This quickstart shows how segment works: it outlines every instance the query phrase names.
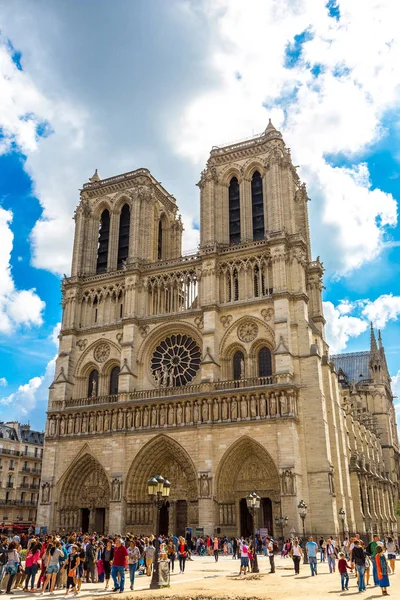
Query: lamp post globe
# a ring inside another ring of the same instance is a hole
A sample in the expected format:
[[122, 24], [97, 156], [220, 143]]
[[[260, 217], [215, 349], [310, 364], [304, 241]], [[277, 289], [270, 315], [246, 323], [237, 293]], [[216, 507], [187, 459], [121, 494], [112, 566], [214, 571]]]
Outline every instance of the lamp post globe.
[[338, 512], [340, 520], [341, 520], [342, 523], [342, 527], [343, 543], [345, 539], [345, 522], [346, 514], [344, 509], [342, 508], [340, 508]]
[[305, 525], [305, 521], [307, 514], [307, 506], [304, 501], [305, 500], [301, 500], [298, 505], [297, 507], [298, 509], [298, 513], [302, 521], [303, 537], [303, 563], [306, 564], [308, 563], [307, 551], [306, 544]]
[[160, 513], [161, 507], [165, 505], [170, 494], [171, 483], [159, 473], [158, 475], [150, 477], [147, 482], [148, 494], [151, 500], [154, 504], [156, 508], [156, 542], [153, 566], [153, 571], [150, 585], [150, 589], [159, 589], [160, 585], [159, 580], [159, 547], [160, 525]]

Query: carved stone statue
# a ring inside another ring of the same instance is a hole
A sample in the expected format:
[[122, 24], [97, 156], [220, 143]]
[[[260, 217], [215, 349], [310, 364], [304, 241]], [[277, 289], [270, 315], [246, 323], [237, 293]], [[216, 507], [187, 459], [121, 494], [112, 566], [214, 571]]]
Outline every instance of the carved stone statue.
[[187, 402], [185, 406], [185, 423], [188, 424], [191, 422], [191, 406], [189, 402]]
[[56, 420], [52, 419], [50, 421], [50, 429], [49, 434], [50, 436], [54, 436], [55, 434], [55, 421]]
[[274, 392], [272, 392], [270, 398], [270, 408], [271, 416], [276, 416], [277, 410], [277, 403], [276, 398]]
[[161, 369], [159, 369], [155, 371], [154, 376], [156, 383], [158, 387], [161, 387], [162, 385], [163, 378]]
[[60, 424], [60, 434], [63, 435], [65, 434], [65, 420], [62, 416]]
[[215, 398], [214, 397], [213, 404], [213, 419], [214, 421], [218, 421], [219, 419], [219, 411], [218, 400]]
[[114, 431], [116, 431], [117, 427], [117, 412], [114, 410], [112, 414], [112, 418], [111, 423], [113, 432]]
[[146, 406], [143, 411], [143, 427], [148, 427], [149, 421], [148, 409]]
[[95, 425], [94, 420], [94, 414], [92, 413], [90, 414], [89, 423], [89, 432], [94, 432]]
[[292, 471], [288, 470], [288, 469], [283, 472], [282, 477], [282, 488], [283, 494], [292, 495], [294, 494], [294, 476], [292, 472]]
[[151, 423], [152, 427], [156, 427], [157, 423], [157, 410], [155, 406], [153, 406], [151, 410]]
[[162, 368], [162, 385], [165, 387], [167, 387], [169, 382], [169, 374], [168, 370], [167, 365], [164, 364]]
[[132, 427], [133, 417], [132, 412], [129, 408], [127, 411], [126, 420], [126, 425], [127, 429], [131, 429]]
[[87, 417], [85, 413], [82, 418], [82, 433], [86, 433], [87, 429]]
[[210, 481], [207, 473], [202, 473], [200, 479], [200, 493], [201, 497], [208, 497], [210, 494]]
[[117, 426], [120, 431], [123, 427], [123, 413], [121, 409], [118, 411], [118, 415]]
[[42, 485], [42, 503], [45, 504], [49, 503], [50, 501], [50, 484], [47, 482]]
[[222, 404], [222, 420], [227, 420], [228, 416], [228, 409], [226, 399], [223, 399]]
[[168, 423], [169, 425], [173, 425], [174, 423], [174, 412], [173, 405], [171, 404], [168, 409]]
[[287, 415], [288, 411], [288, 402], [286, 394], [282, 391], [280, 397], [280, 404], [281, 414], [282, 416]]
[[140, 409], [136, 409], [135, 416], [135, 427], [136, 429], [140, 428], [141, 424], [141, 413]]
[[174, 368], [172, 367], [169, 373], [169, 387], [173, 388], [175, 385]]
[[255, 395], [251, 396], [250, 405], [250, 414], [251, 418], [256, 418], [257, 414], [257, 410], [256, 401], [254, 396]]
[[96, 430], [97, 432], [101, 432], [102, 430], [102, 423], [103, 417], [102, 419], [102, 414], [103, 413], [99, 412], [97, 414], [97, 421]]
[[232, 420], [236, 420], [237, 418], [237, 402], [235, 398], [232, 399], [231, 408], [231, 418]]
[[198, 423], [199, 419], [199, 409], [198, 404], [196, 401], [194, 404], [193, 414], [194, 413], [193, 419], [194, 423]]
[[121, 487], [122, 483], [119, 478], [114, 478], [112, 484], [112, 497], [113, 501], [120, 501], [121, 499]]
[[245, 377], [245, 363], [243, 358], [241, 358], [240, 361], [240, 379], [244, 379]]
[[260, 398], [260, 415], [261, 417], [265, 417], [266, 415], [266, 400], [264, 394], [262, 394]]
[[92, 382], [91, 393], [91, 397], [96, 397], [97, 395], [97, 383], [96, 379], [93, 379]]
[[202, 406], [202, 420], [203, 422], [207, 422], [209, 418], [208, 411], [208, 404], [206, 400], [204, 400]]
[[109, 415], [108, 411], [105, 411], [104, 420], [104, 431], [108, 431], [109, 430], [110, 422]]
[[178, 404], [177, 408], [176, 415], [177, 424], [180, 425], [182, 422], [182, 408], [181, 404]]
[[160, 409], [160, 418], [159, 416], [160, 421], [160, 425], [162, 428], [165, 424], [165, 408], [163, 404]]
[[247, 402], [246, 398], [243, 397], [241, 400], [240, 405], [241, 418], [244, 419], [248, 418], [247, 417]]

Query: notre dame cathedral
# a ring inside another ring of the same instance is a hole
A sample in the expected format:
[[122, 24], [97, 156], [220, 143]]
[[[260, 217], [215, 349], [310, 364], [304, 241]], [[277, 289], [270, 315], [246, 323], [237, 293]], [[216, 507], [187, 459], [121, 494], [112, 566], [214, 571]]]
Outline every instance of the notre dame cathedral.
[[55, 378], [50, 388], [38, 524], [49, 528], [105, 532], [155, 532], [156, 511], [147, 494], [147, 478], [160, 472], [172, 482], [169, 503], [160, 512], [160, 533], [184, 533], [187, 526], [204, 534], [248, 535], [254, 526], [244, 498], [255, 490], [262, 499], [255, 526], [280, 536], [276, 518], [288, 516], [283, 534], [303, 531], [297, 505], [303, 499], [308, 507], [305, 527], [308, 533], [329, 535], [342, 532], [341, 512], [346, 533], [397, 533], [396, 511], [399, 499], [399, 448], [390, 380], [380, 333], [377, 342], [373, 326], [369, 351], [330, 357], [324, 334], [322, 263], [311, 258], [307, 190], [300, 180], [280, 132], [270, 123], [261, 135], [239, 143], [213, 149], [200, 178], [200, 245], [193, 255], [181, 254], [182, 224], [175, 199], [146, 168], [103, 179], [96, 173], [83, 187], [75, 216], [75, 235], [71, 276], [62, 282], [63, 316]]

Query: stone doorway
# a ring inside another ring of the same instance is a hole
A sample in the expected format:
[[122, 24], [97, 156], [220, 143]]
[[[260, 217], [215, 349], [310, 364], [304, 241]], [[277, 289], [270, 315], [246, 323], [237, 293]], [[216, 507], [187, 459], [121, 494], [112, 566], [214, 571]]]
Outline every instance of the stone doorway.
[[95, 529], [96, 533], [104, 534], [105, 532], [105, 508], [96, 508], [95, 511]]
[[90, 512], [90, 508], [82, 508], [81, 511], [81, 531], [84, 533], [88, 533], [89, 531]]
[[241, 498], [239, 503], [240, 513], [240, 535], [245, 538], [248, 538], [253, 535], [254, 527], [253, 522], [253, 518], [247, 506], [246, 498]]
[[169, 530], [169, 503], [167, 502], [166, 504], [162, 506], [160, 510], [159, 519], [160, 535], [162, 535], [167, 536], [169, 533], [168, 528]]
[[187, 524], [187, 512], [188, 514], [187, 505], [187, 500], [178, 500], [176, 503], [176, 522], [175, 535], [185, 537], [185, 535]]

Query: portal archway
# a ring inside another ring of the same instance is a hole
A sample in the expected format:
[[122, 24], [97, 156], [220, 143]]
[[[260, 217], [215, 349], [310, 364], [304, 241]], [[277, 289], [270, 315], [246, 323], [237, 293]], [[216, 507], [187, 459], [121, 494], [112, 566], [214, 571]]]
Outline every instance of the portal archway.
[[171, 481], [171, 490], [169, 499], [168, 516], [163, 513], [162, 518], [163, 528], [168, 527], [170, 533], [181, 533], [188, 526], [196, 526], [198, 522], [198, 478], [196, 469], [188, 453], [180, 444], [168, 436], [161, 434], [149, 441], [139, 452], [133, 461], [128, 473], [126, 487], [126, 519], [127, 529], [140, 533], [147, 534], [155, 532], [155, 510], [149, 499], [147, 489], [147, 482], [150, 476], [160, 473]]
[[238, 441], [234, 442], [221, 459], [216, 476], [216, 486], [219, 517], [219, 526], [224, 534], [231, 535], [250, 535], [253, 527], [253, 522], [247, 510], [245, 498], [251, 491], [256, 491], [261, 498], [261, 506], [257, 517], [256, 528], [266, 530], [273, 534], [273, 504], [280, 501], [280, 484], [278, 470], [271, 456], [263, 446], [248, 436], [243, 436]]
[[91, 532], [104, 533], [108, 531], [108, 518], [110, 498], [110, 488], [106, 472], [97, 460], [91, 455], [87, 453], [73, 463], [63, 479], [59, 495], [60, 500], [59, 509], [59, 520], [60, 526], [68, 530], [75, 529], [80, 529], [84, 532]]

